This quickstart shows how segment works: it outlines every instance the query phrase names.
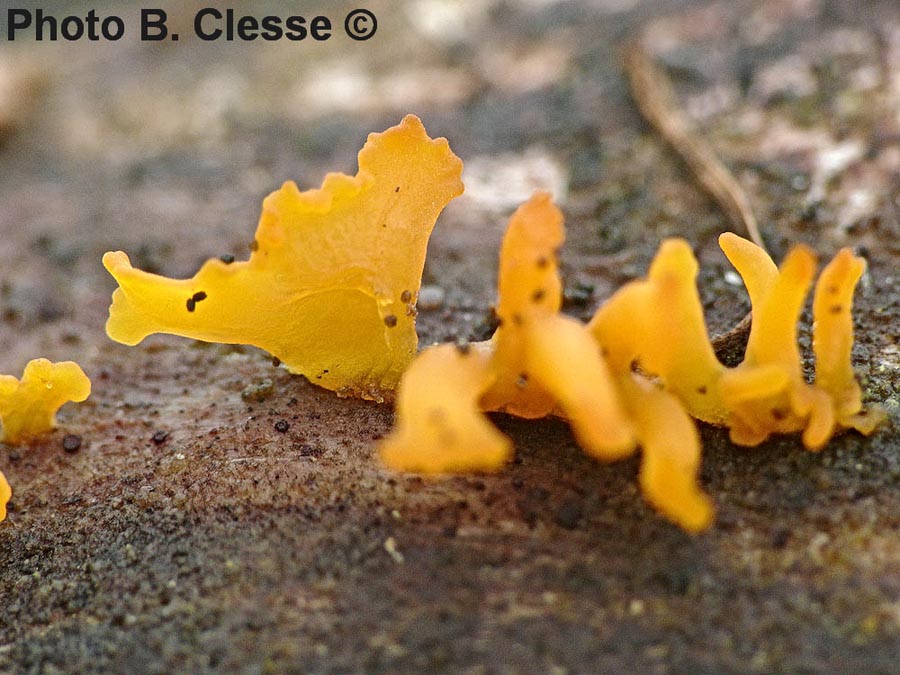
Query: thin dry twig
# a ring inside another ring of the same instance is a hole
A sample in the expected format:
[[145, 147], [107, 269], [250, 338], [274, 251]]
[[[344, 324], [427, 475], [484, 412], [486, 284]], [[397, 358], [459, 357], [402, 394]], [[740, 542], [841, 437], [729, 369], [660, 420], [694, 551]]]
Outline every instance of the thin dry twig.
[[691, 170], [700, 184], [728, 217], [736, 229], [745, 231], [756, 245], [766, 249], [748, 199], [742, 187], [709, 146], [697, 133], [688, 119], [678, 107], [670, 81], [663, 71], [642, 48], [636, 41], [626, 50], [625, 65], [634, 98], [642, 114], [657, 131], [675, 150]]
[[[672, 147], [690, 169], [698, 182], [730, 220], [734, 229], [745, 232], [756, 245], [767, 250], [745, 192], [729, 170], [718, 158], [710, 147], [697, 133], [688, 119], [678, 106], [671, 82], [664, 72], [643, 49], [639, 41], [635, 41], [625, 51], [625, 69], [630, 82], [632, 94], [642, 115]], [[713, 338], [712, 343], [717, 353], [733, 344], [737, 340], [743, 340], [749, 332], [752, 316], [748, 313], [734, 328]]]

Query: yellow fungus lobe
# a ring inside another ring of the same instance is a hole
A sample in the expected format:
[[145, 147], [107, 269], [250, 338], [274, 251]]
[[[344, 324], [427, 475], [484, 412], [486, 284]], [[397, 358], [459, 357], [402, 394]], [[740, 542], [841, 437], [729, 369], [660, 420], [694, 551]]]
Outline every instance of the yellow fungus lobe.
[[[720, 389], [723, 399], [731, 414], [729, 421], [732, 441], [742, 445], [755, 445], [764, 440], [772, 433], [789, 433], [807, 429], [817, 396], [803, 378], [801, 358], [797, 338], [797, 325], [804, 302], [815, 273], [816, 258], [807, 247], [797, 246], [789, 252], [773, 280], [763, 294], [755, 291], [752, 282], [747, 285], [751, 298], [753, 322], [744, 359], [740, 365], [723, 373]], [[742, 277], [751, 278], [758, 268], [747, 268], [744, 260], [732, 259]]]
[[511, 454], [511, 442], [494, 427], [479, 410], [478, 399], [494, 380], [490, 364], [491, 354], [488, 342], [471, 345], [442, 344], [425, 350], [414, 361], [401, 380], [397, 398], [398, 421], [397, 428], [381, 446], [380, 455], [385, 464], [393, 469], [429, 473], [443, 473], [478, 470], [491, 472], [502, 468]]
[[12, 491], [3, 473], [0, 471], [0, 522], [6, 519], [7, 511], [7, 505], [12, 495]]
[[563, 217], [548, 193], [538, 192], [515, 212], [511, 218], [500, 250], [497, 313], [501, 323], [491, 341], [494, 351], [493, 368], [497, 382], [483, 396], [482, 409], [501, 411], [527, 418], [543, 417], [558, 410], [568, 419], [581, 444], [593, 455], [609, 460], [630, 452], [634, 444], [633, 433], [615, 394], [606, 364], [582, 323], [559, 313], [562, 300], [562, 286], [558, 271], [557, 251], [564, 241]]
[[18, 444], [47, 433], [55, 427], [57, 410], [66, 402], [82, 402], [90, 395], [91, 383], [78, 364], [70, 361], [54, 363], [41, 358], [30, 361], [26, 366], [21, 381], [10, 375], [0, 375], [0, 421], [2, 425], [2, 442], [9, 444]]
[[856, 380], [851, 363], [851, 352], [853, 341], [852, 299], [855, 287], [865, 270], [865, 260], [853, 255], [849, 249], [842, 249], [820, 274], [813, 297], [813, 348], [815, 356], [815, 386], [828, 394], [832, 405], [836, 426], [854, 429], [865, 435], [870, 435], [888, 414], [882, 407], [874, 406], [865, 412], [862, 408], [862, 391]]
[[175, 280], [133, 269], [125, 252], [106, 252], [102, 262], [120, 285], [114, 294], [106, 331], [112, 339], [133, 346], [152, 333], [169, 333], [212, 342], [251, 344], [275, 355], [292, 372], [302, 374], [314, 383], [342, 394], [381, 399], [384, 392], [393, 389], [417, 350], [414, 303], [420, 284], [428, 239], [439, 213], [450, 200], [462, 193], [461, 164], [444, 139], [429, 139], [419, 119], [409, 114], [399, 125], [379, 134], [371, 134], [359, 155], [359, 171], [355, 177], [334, 173], [327, 175], [321, 188], [302, 192], [290, 181], [265, 199], [250, 260], [239, 262], [210, 259], [191, 279]]
[[843, 249], [822, 272], [814, 294], [813, 307], [813, 347], [816, 358], [815, 384], [832, 394], [836, 401], [836, 412], [842, 416], [858, 412], [861, 406], [861, 389], [856, 381], [851, 365], [851, 352], [853, 341], [853, 326], [851, 313], [853, 292], [866, 267], [862, 259], [854, 257], [848, 249]]
[[696, 289], [697, 263], [687, 242], [680, 239], [668, 239], [662, 243], [646, 278], [627, 283], [601, 306], [589, 324], [589, 330], [603, 349], [612, 368], [622, 374], [637, 365], [642, 373], [659, 378], [671, 392], [681, 399], [693, 417], [712, 423], [725, 424], [728, 415], [717, 393], [717, 385], [724, 367], [717, 359], [708, 337], [700, 299]]
[[714, 507], [711, 500], [698, 486], [697, 476], [700, 470], [701, 448], [699, 436], [694, 423], [677, 398], [636, 374], [626, 374], [619, 379], [619, 390], [633, 423], [642, 452], [639, 479], [643, 495], [657, 510], [688, 532], [700, 532], [710, 527], [714, 518]]

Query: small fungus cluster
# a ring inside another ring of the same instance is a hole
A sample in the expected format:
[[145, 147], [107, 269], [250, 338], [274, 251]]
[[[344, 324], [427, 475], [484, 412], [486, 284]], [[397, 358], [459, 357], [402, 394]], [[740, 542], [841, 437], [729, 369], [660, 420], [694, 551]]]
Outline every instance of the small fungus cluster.
[[0, 421], [2, 425], [2, 435], [0, 441], [12, 445], [17, 445], [45, 434], [56, 427], [56, 414], [61, 406], [68, 402], [82, 402], [90, 395], [91, 383], [78, 364], [71, 361], [53, 363], [43, 357], [31, 361], [26, 365], [21, 380], [9, 375], [0, 375]]
[[864, 269], [864, 261], [843, 249], [820, 275], [813, 303], [816, 382], [804, 382], [795, 328], [816, 267], [813, 254], [802, 245], [792, 249], [779, 271], [764, 250], [733, 234], [721, 235], [720, 245], [743, 278], [752, 301], [752, 327], [744, 362], [732, 369], [718, 362], [708, 337], [696, 284], [698, 265], [686, 241], [671, 238], [662, 244], [646, 278], [627, 284], [602, 305], [587, 326], [560, 314], [561, 290], [555, 255], [563, 239], [562, 215], [546, 194], [538, 193], [512, 216], [500, 252], [497, 312], [501, 324], [490, 341], [466, 345], [440, 345], [427, 349], [412, 364], [400, 384], [397, 403], [398, 427], [381, 445], [381, 457], [393, 469], [433, 473], [499, 469], [509, 457], [511, 443], [491, 425], [482, 412], [501, 411], [530, 419], [555, 413], [569, 420], [577, 440], [591, 456], [612, 461], [642, 448], [640, 483], [647, 500], [664, 515], [688, 531], [700, 531], [712, 524], [713, 505], [697, 484], [701, 445], [692, 417], [729, 428], [732, 440], [738, 445], [755, 446], [774, 433], [803, 432], [804, 445], [818, 451], [838, 429], [852, 428], [869, 435], [885, 415], [880, 409], [862, 412], [861, 392], [849, 363], [853, 337], [851, 311], [853, 291]]
[[813, 253], [805, 246], [795, 246], [788, 254], [779, 270], [762, 248], [729, 232], [719, 237], [720, 247], [740, 274], [751, 298], [752, 325], [743, 363], [731, 369], [718, 362], [708, 338], [696, 285], [697, 263], [687, 243], [676, 239], [663, 242], [646, 279], [628, 283], [600, 308], [588, 327], [612, 360], [639, 364], [641, 371], [652, 375], [669, 391], [675, 394], [694, 418], [729, 428], [732, 442], [745, 446], [756, 446], [774, 433], [802, 432], [803, 444], [810, 450], [820, 450], [837, 430], [852, 428], [869, 435], [885, 416], [880, 408], [862, 411], [862, 394], [851, 367], [850, 353], [853, 341], [852, 296], [865, 267], [865, 261], [843, 248], [823, 270], [815, 287], [813, 303], [813, 347], [816, 371], [813, 385], [804, 380], [797, 338], [797, 323], [815, 273], [816, 263]]
[[[53, 363], [43, 358], [31, 360], [26, 366], [20, 380], [10, 375], [0, 375], [0, 422], [2, 426], [1, 442], [10, 445], [20, 445], [50, 432], [56, 426], [56, 414], [61, 406], [68, 402], [80, 402], [86, 400], [91, 390], [91, 383], [78, 364], [70, 361]], [[4, 475], [0, 472], [0, 522], [6, 518], [6, 505], [11, 496], [11, 491]]]

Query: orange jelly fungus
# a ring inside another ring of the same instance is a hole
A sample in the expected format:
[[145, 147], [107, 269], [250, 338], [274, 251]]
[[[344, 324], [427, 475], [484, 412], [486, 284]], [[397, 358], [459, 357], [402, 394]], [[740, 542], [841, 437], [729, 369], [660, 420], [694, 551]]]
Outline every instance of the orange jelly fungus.
[[425, 349], [413, 362], [401, 381], [396, 403], [399, 420], [397, 427], [381, 447], [381, 459], [393, 469], [426, 473], [462, 472], [476, 470], [490, 471], [500, 469], [509, 458], [512, 450], [511, 441], [497, 430], [480, 411], [479, 399], [496, 380], [491, 361], [493, 353], [489, 342], [461, 346], [446, 343]]
[[564, 239], [562, 216], [547, 194], [539, 193], [517, 210], [510, 221], [500, 252], [497, 313], [501, 324], [490, 341], [468, 345], [442, 345], [426, 349], [413, 363], [400, 384], [397, 406], [398, 428], [380, 445], [381, 457], [390, 468], [434, 473], [499, 469], [508, 460], [511, 443], [489, 424], [480, 411], [502, 411], [531, 419], [557, 413], [569, 420], [577, 439], [589, 454], [606, 461], [631, 455], [639, 442], [643, 447], [640, 483], [648, 500], [667, 517], [691, 532], [708, 527], [714, 514], [711, 503], [696, 485], [700, 444], [691, 421], [674, 396], [643, 381], [626, 365], [617, 373], [605, 359], [589, 331], [580, 322], [560, 314], [561, 290], [556, 254]]
[[[26, 366], [21, 381], [13, 376], [0, 375], [0, 421], [2, 425], [2, 442], [12, 445], [18, 444], [50, 432], [56, 425], [56, 414], [60, 407], [68, 402], [82, 402], [90, 395], [91, 383], [78, 364], [70, 361], [54, 363], [42, 358], [30, 361]], [[0, 497], [4, 491], [0, 488]]]
[[11, 489], [5, 477], [1, 471], [0, 474], [0, 522], [6, 519], [7, 511], [7, 505], [12, 495]]
[[753, 323], [744, 360], [736, 369], [727, 369], [722, 376], [719, 391], [728, 410], [732, 441], [741, 445], [756, 445], [773, 433], [801, 432], [804, 445], [811, 450], [820, 450], [838, 429], [852, 428], [869, 435], [886, 416], [880, 407], [863, 412], [861, 390], [852, 371], [850, 355], [853, 341], [852, 300], [855, 287], [865, 268], [865, 261], [844, 249], [824, 268], [816, 285], [813, 303], [813, 349], [816, 359], [814, 384], [807, 384], [803, 377], [796, 325], [815, 273], [815, 255], [806, 247], [798, 246], [791, 250], [778, 271], [773, 271], [774, 266], [754, 266], [753, 261], [760, 254], [754, 245], [732, 234], [724, 234], [719, 238], [723, 251], [745, 280], [752, 303]]
[[250, 344], [274, 354], [292, 372], [302, 374], [315, 384], [348, 395], [381, 400], [384, 392], [392, 390], [417, 351], [416, 303], [429, 235], [443, 207], [462, 192], [462, 162], [452, 153], [445, 139], [429, 139], [419, 119], [410, 114], [397, 126], [379, 134], [371, 134], [359, 155], [359, 171], [355, 177], [334, 173], [327, 175], [321, 188], [303, 192], [291, 181], [265, 199], [252, 253], [247, 261], [227, 263], [215, 258], [206, 262], [192, 279], [176, 280], [136, 270], [124, 252], [106, 252], [102, 262], [120, 285], [113, 295], [106, 332], [112, 339], [133, 346], [152, 333], [169, 333], [212, 342]]

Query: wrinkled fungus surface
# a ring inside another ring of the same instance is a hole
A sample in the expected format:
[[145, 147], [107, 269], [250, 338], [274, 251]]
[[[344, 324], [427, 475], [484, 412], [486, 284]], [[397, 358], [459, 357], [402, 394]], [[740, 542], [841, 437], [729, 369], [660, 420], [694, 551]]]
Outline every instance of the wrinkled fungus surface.
[[440, 212], [450, 200], [462, 193], [461, 164], [444, 139], [429, 139], [420, 120], [410, 114], [397, 126], [378, 134], [371, 134], [359, 155], [359, 171], [355, 177], [334, 173], [327, 175], [321, 188], [302, 192], [290, 181], [266, 198], [250, 258], [241, 262], [207, 261], [192, 279], [176, 280], [136, 270], [124, 252], [107, 252], [102, 262], [120, 285], [114, 294], [106, 330], [111, 339], [133, 346], [152, 333], [168, 333], [214, 342], [256, 345], [274, 355], [292, 372], [302, 374], [316, 384], [343, 394], [381, 400], [384, 392], [393, 389], [417, 350], [416, 303], [429, 235]]
[[0, 375], [0, 421], [2, 425], [2, 442], [13, 445], [21, 443], [50, 432], [56, 426], [56, 414], [60, 407], [68, 402], [82, 402], [90, 395], [91, 383], [78, 364], [70, 361], [53, 363], [46, 359], [41, 358], [30, 361], [26, 366], [21, 380], [9, 375]]

